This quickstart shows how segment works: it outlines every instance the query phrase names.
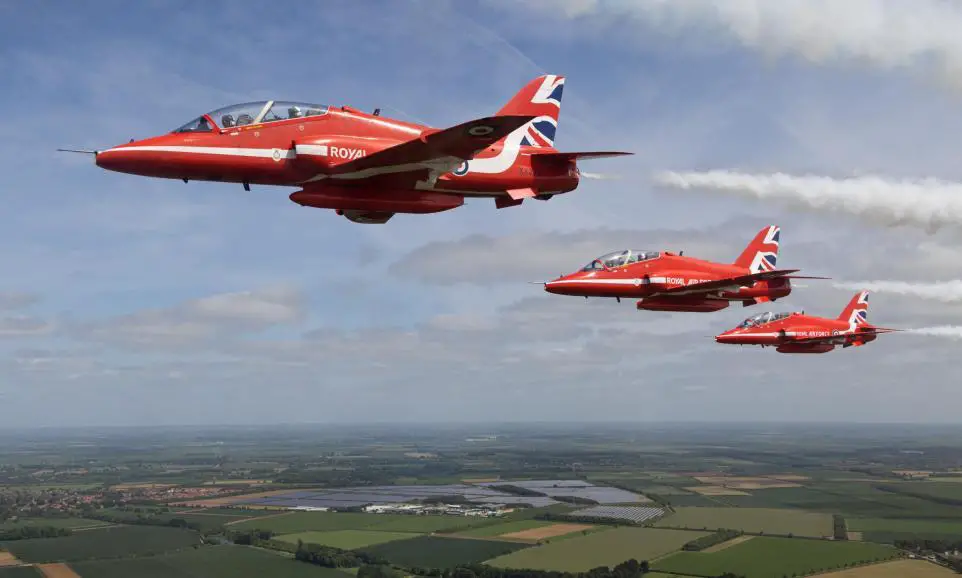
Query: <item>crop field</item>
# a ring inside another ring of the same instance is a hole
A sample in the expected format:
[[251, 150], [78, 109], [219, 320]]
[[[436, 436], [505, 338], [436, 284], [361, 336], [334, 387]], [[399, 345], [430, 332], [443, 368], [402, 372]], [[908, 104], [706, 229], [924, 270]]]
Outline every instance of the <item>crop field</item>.
[[383, 558], [395, 564], [407, 567], [446, 568], [462, 564], [477, 563], [531, 547], [527, 544], [503, 541], [444, 537], [423, 536], [406, 540], [390, 542], [362, 549]]
[[0, 578], [42, 578], [43, 575], [34, 566], [19, 566], [15, 567], [6, 567], [4, 568], [0, 567]]
[[0, 567], [11, 566], [16, 565], [20, 563], [14, 555], [10, 552], [0, 551]]
[[278, 536], [276, 539], [296, 544], [300, 540], [306, 543], [311, 543], [348, 550], [357, 549], [388, 542], [416, 537], [416, 535], [411, 533], [374, 531], [364, 530], [334, 530], [336, 531], [308, 532]]
[[848, 518], [846, 522], [849, 530], [866, 533], [879, 531], [939, 535], [953, 535], [957, 537], [962, 537], [962, 521], [946, 520], [885, 519], [872, 518]]
[[698, 494], [687, 493], [684, 495], [672, 495], [663, 497], [673, 506], [678, 507], [724, 507], [729, 498], [717, 497], [709, 497]]
[[653, 564], [655, 570], [663, 572], [676, 572], [706, 576], [715, 576], [728, 572], [743, 575], [747, 578], [778, 578], [795, 574], [803, 575], [817, 571], [843, 567], [848, 564], [885, 560], [897, 556], [897, 550], [884, 546], [861, 542], [840, 542], [821, 540], [758, 537], [714, 553], [696, 552], [680, 552]]
[[186, 547], [200, 543], [198, 533], [174, 528], [147, 526], [124, 526], [77, 533], [67, 537], [31, 539], [7, 542], [1, 545], [23, 561], [34, 563], [82, 560], [159, 553]]
[[72, 564], [73, 569], [84, 578], [196, 578], [200, 576], [207, 578], [261, 578], [266, 577], [289, 578], [351, 578], [349, 573], [304, 563], [269, 552], [237, 546], [206, 546], [165, 555], [124, 559], [89, 561]]
[[314, 512], [295, 512], [282, 515], [232, 524], [231, 529], [238, 530], [255, 528], [273, 531], [278, 534], [287, 534], [314, 531], [349, 530], [373, 530], [391, 532], [429, 533], [443, 531], [454, 531], [479, 526], [495, 524], [498, 520], [476, 517], [463, 517], [436, 515], [415, 516], [407, 515]]
[[751, 508], [678, 508], [676, 512], [656, 522], [654, 526], [701, 530], [732, 529], [753, 533], [818, 537], [833, 535], [833, 521], [831, 515], [790, 510]]
[[739, 490], [717, 485], [707, 485], [703, 486], [698, 486], [686, 487], [685, 490], [705, 496], [742, 496], [751, 495], [746, 492]]
[[536, 541], [565, 536], [576, 533], [583, 533], [592, 530], [595, 526], [583, 524], [575, 524], [559, 523], [542, 527], [518, 531], [500, 536], [503, 538], [530, 541]]
[[0, 530], [14, 530], [26, 527], [50, 527], [76, 529], [81, 528], [86, 528], [105, 527], [111, 525], [107, 522], [80, 518], [54, 518], [25, 518], [15, 521], [7, 521], [0, 524]]
[[900, 560], [896, 561], [870, 565], [821, 575], [821, 578], [950, 578], [959, 575], [951, 570], [922, 560]]
[[535, 520], [518, 520], [493, 525], [474, 528], [458, 532], [458, 536], [463, 536], [480, 538], [500, 536], [506, 534], [539, 528], [546, 526], [552, 525], [552, 522]]
[[701, 532], [653, 529], [649, 528], [618, 528], [552, 543], [517, 552], [490, 560], [488, 564], [499, 567], [578, 572], [605, 565], [613, 566], [631, 558], [642, 560], [655, 558], [678, 549], [685, 543], [706, 534]]
[[37, 567], [45, 578], [81, 578], [69, 565], [62, 563], [40, 564]]

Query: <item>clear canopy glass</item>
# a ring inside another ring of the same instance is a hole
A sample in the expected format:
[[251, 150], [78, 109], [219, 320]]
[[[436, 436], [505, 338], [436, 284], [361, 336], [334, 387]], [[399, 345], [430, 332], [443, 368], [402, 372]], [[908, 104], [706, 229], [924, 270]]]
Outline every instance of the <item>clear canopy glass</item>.
[[633, 250], [622, 250], [609, 253], [597, 258], [583, 268], [582, 271], [601, 270], [605, 268], [615, 268], [638, 262], [647, 261], [659, 257], [660, 253], [655, 251]]
[[218, 126], [225, 129], [254, 124], [265, 123], [298, 118], [323, 115], [328, 112], [330, 106], [311, 103], [288, 101], [260, 101], [236, 104], [221, 108], [195, 119], [173, 132], [204, 132], [213, 130], [206, 117], [210, 118]]
[[780, 313], [765, 312], [756, 315], [745, 320], [740, 324], [739, 323], [738, 328], [745, 328], [757, 326], [773, 322], [787, 317], [791, 315], [791, 313]]

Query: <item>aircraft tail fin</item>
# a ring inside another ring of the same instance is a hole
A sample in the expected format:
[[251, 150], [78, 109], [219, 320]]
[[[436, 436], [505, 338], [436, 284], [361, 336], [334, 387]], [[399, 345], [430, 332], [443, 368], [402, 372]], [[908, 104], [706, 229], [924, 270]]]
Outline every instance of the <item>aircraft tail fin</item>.
[[541, 148], [553, 148], [557, 129], [565, 77], [557, 75], [543, 75], [531, 81], [497, 112], [495, 116], [531, 116], [536, 117], [518, 131], [524, 131], [524, 135], [520, 142], [521, 146], [529, 146]]
[[734, 262], [735, 266], [747, 268], [751, 274], [775, 270], [779, 248], [780, 228], [774, 225], [763, 228]]
[[862, 291], [855, 294], [837, 319], [847, 323], [852, 327], [868, 325], [868, 301], [869, 291]]

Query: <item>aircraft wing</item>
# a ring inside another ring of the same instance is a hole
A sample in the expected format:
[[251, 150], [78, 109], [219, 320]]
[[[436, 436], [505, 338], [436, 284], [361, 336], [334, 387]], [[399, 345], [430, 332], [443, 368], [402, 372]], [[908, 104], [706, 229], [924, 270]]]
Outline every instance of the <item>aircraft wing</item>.
[[665, 295], [699, 293], [703, 293], [750, 285], [758, 281], [790, 276], [790, 275], [800, 270], [784, 269], [786, 270], [776, 270], [739, 276], [718, 280], [674, 287], [657, 292], [657, 295]]
[[332, 176], [344, 178], [356, 175], [361, 178], [382, 172], [393, 173], [438, 168], [446, 172], [453, 170], [462, 162], [470, 159], [536, 117], [514, 115], [485, 117], [433, 132], [394, 146], [336, 166], [331, 172]]

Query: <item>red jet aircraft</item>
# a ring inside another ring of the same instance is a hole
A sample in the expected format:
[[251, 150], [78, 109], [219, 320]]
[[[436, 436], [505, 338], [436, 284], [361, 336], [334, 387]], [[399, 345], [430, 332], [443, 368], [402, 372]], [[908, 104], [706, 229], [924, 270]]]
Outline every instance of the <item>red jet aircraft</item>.
[[735, 328], [716, 336], [716, 342], [728, 344], [771, 346], [781, 353], [823, 353], [831, 351], [839, 344], [843, 347], [860, 346], [875, 340], [878, 335], [901, 330], [881, 328], [869, 324], [867, 319], [868, 303], [868, 292], [864, 291], [854, 296], [841, 314], [835, 319], [807, 316], [803, 312], [781, 313], [766, 312], [747, 319]]
[[351, 108], [274, 100], [233, 105], [202, 115], [170, 133], [98, 151], [63, 149], [68, 151], [94, 153], [97, 165], [105, 169], [150, 177], [240, 183], [249, 191], [251, 184], [299, 186], [289, 199], [303, 206], [331, 209], [357, 223], [384, 223], [397, 213], [434, 213], [461, 207], [465, 197], [493, 197], [497, 208], [520, 205], [527, 197], [542, 200], [576, 189], [580, 180], [576, 160], [632, 154], [619, 152], [559, 152], [553, 147], [565, 77], [547, 74], [532, 81], [494, 115], [442, 129], [390, 119]]
[[780, 229], [776, 226], [770, 226], [761, 230], [733, 264], [716, 263], [667, 252], [627, 250], [610, 253], [596, 259], [577, 272], [543, 283], [548, 293], [589, 297], [641, 298], [636, 305], [639, 310], [699, 312], [712, 312], [727, 308], [732, 301], [740, 301], [746, 306], [775, 300], [791, 294], [791, 278], [815, 278], [793, 276], [797, 269], [779, 270], [775, 268], [779, 244]]

